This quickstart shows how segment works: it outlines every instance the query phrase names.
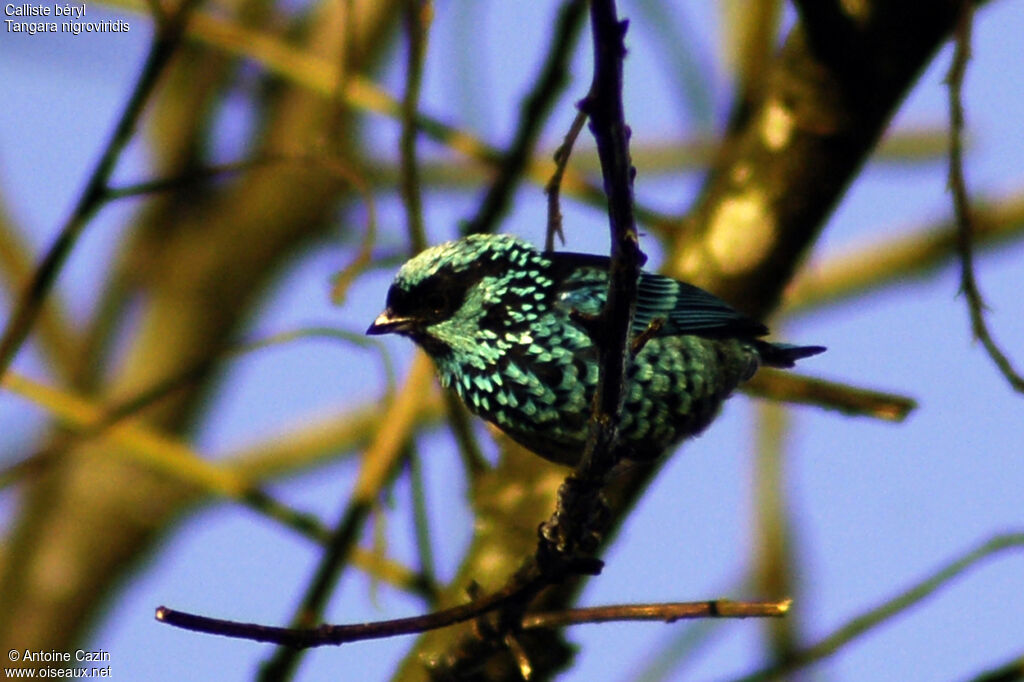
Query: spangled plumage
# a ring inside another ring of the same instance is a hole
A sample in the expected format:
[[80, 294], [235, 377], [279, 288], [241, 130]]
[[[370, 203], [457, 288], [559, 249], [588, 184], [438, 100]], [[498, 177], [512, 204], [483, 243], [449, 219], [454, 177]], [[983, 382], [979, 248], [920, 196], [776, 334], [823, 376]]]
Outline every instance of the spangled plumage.
[[[389, 289], [386, 309], [367, 330], [372, 334], [395, 332], [409, 336], [435, 359], [443, 385], [453, 388], [473, 412], [496, 425], [524, 446], [553, 461], [573, 465], [583, 448], [598, 371], [596, 349], [579, 317], [600, 313], [607, 294], [609, 259], [600, 256], [557, 252], [540, 253], [526, 242], [510, 236], [474, 235], [428, 249], [404, 264]], [[633, 459], [651, 459], [689, 435], [699, 432], [710, 422], [722, 401], [761, 364], [784, 367], [825, 349], [774, 344], [758, 339], [768, 330], [704, 290], [660, 275], [641, 274], [632, 332], [635, 337], [659, 319], [660, 325], [628, 365], [619, 428], [620, 455]]]

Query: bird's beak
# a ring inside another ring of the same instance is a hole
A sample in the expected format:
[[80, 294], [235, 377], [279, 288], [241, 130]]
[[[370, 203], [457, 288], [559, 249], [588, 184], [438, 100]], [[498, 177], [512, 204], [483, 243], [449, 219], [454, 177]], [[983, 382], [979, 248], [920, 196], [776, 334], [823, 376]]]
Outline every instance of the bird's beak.
[[410, 318], [392, 316], [390, 310], [384, 310], [366, 330], [366, 334], [371, 335], [379, 335], [398, 332], [399, 333], [409, 331], [413, 326], [413, 320]]

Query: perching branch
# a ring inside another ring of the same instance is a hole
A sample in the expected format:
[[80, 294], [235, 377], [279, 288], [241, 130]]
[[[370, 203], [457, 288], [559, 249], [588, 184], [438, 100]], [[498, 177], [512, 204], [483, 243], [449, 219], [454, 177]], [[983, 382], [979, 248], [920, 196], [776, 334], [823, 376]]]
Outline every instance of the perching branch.
[[602, 503], [599, 498], [606, 475], [617, 461], [614, 454], [618, 415], [621, 406], [628, 348], [628, 337], [633, 315], [640, 270], [645, 258], [640, 250], [633, 207], [633, 180], [635, 172], [630, 159], [628, 145], [630, 133], [625, 121], [622, 99], [622, 66], [626, 51], [624, 41], [627, 23], [618, 21], [614, 0], [600, 0], [591, 3], [591, 25], [594, 43], [594, 76], [589, 92], [579, 105], [580, 111], [588, 116], [601, 162], [611, 235], [611, 260], [607, 298], [604, 308], [590, 327], [593, 333], [600, 372], [595, 392], [588, 440], [577, 469], [566, 479], [560, 491], [556, 512], [541, 531], [549, 547], [541, 546], [541, 552], [571, 553], [590, 544], [585, 535], [604, 532], [599, 528], [592, 528]]
[[[294, 651], [317, 646], [336, 645], [365, 640], [421, 633], [474, 619], [499, 607], [505, 602], [518, 598], [520, 591], [519, 584], [512, 584], [509, 589], [463, 605], [424, 615], [406, 618], [349, 625], [327, 625], [316, 627], [294, 628], [284, 628], [216, 619], [178, 611], [161, 606], [157, 608], [155, 616], [157, 620], [173, 626], [195, 631], [237, 638], [273, 643]], [[278, 675], [275, 668], [265, 667], [261, 679], [277, 679], [273, 675]], [[533, 580], [537, 580], [539, 575], [534, 573]]]
[[[156, 620], [185, 630], [276, 644], [298, 650], [321, 646], [335, 646], [360, 641], [423, 633], [477, 618], [500, 607], [502, 603], [520, 597], [515, 591], [503, 591], [458, 607], [414, 617], [347, 625], [325, 625], [307, 629], [284, 628], [205, 617], [160, 606], [155, 613]], [[727, 599], [699, 602], [614, 605], [529, 614], [523, 618], [520, 627], [525, 630], [568, 626], [593, 623], [636, 621], [659, 621], [667, 623], [696, 618], [721, 618], [780, 617], [786, 614], [790, 606], [789, 600], [762, 602], [734, 602]]]
[[646, 259], [640, 250], [634, 213], [633, 184], [635, 173], [629, 154], [629, 139], [631, 132], [626, 124], [622, 100], [623, 64], [626, 52], [624, 40], [628, 22], [618, 20], [614, 0], [598, 0], [591, 5], [592, 28], [594, 35], [594, 76], [590, 91], [580, 105], [580, 110], [587, 114], [601, 161], [611, 234], [611, 269], [608, 300], [602, 315], [615, 326], [607, 337], [619, 346], [608, 350], [613, 364], [608, 366], [607, 377], [598, 391], [605, 394], [595, 400], [606, 415], [618, 410], [622, 378], [621, 373], [626, 357], [626, 341], [631, 321], [640, 269]]

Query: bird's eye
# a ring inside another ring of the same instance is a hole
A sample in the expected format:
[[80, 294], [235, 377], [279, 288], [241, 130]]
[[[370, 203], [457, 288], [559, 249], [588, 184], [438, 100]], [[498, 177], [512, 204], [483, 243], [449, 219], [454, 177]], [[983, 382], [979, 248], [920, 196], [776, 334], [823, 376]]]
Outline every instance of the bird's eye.
[[424, 301], [424, 304], [427, 310], [434, 314], [441, 314], [447, 307], [447, 298], [442, 293], [434, 291], [427, 295]]

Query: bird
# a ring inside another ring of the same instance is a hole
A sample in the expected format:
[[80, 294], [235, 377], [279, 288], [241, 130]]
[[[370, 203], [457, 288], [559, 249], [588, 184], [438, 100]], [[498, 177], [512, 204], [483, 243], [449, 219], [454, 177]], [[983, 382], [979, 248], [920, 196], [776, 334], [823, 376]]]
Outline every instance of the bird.
[[[454, 390], [469, 409], [529, 450], [555, 463], [575, 467], [585, 447], [593, 398], [600, 372], [592, 321], [602, 311], [607, 295], [611, 259], [605, 256], [559, 251], [540, 251], [524, 240], [511, 235], [475, 234], [427, 248], [403, 264], [389, 286], [385, 308], [367, 329], [367, 335], [396, 334], [410, 338], [434, 360], [442, 386]], [[800, 346], [764, 341], [768, 329], [705, 290], [669, 277], [641, 271], [630, 335], [636, 352], [627, 357], [614, 451], [615, 460], [650, 461], [709, 426], [723, 401], [761, 366], [790, 368], [799, 360], [825, 351], [822, 346]]]

